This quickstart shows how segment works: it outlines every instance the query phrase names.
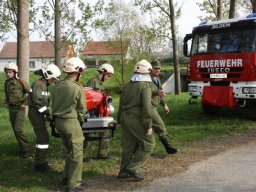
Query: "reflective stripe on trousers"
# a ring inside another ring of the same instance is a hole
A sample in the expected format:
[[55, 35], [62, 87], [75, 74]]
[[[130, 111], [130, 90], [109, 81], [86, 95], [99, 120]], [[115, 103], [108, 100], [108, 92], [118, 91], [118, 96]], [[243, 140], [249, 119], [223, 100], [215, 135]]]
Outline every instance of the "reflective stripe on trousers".
[[36, 148], [41, 149], [48, 149], [49, 148], [49, 144], [36, 144]]

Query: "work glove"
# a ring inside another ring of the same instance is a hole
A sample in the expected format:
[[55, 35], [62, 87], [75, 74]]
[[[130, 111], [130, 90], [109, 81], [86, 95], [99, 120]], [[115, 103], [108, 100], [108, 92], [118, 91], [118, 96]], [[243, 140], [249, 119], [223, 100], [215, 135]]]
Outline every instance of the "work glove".
[[79, 121], [81, 128], [83, 127], [84, 122], [83, 121]]
[[57, 132], [55, 127], [55, 123], [52, 119], [52, 121], [50, 121], [51, 133], [51, 135], [57, 138], [60, 138], [60, 136]]

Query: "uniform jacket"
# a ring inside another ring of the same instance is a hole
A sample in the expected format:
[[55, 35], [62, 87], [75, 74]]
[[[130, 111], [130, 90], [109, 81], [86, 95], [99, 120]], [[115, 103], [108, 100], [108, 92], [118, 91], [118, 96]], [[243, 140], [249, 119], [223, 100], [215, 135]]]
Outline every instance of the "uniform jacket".
[[[161, 90], [162, 90], [162, 85], [160, 79], [158, 77], [154, 79], [151, 76], [152, 80], [151, 86], [152, 92], [152, 105], [153, 107], [157, 107], [159, 104], [163, 106], [167, 105], [166, 104], [165, 100], [158, 95], [158, 91]], [[157, 79], [157, 83], [155, 82]]]
[[28, 98], [28, 104], [30, 107], [34, 107], [36, 109], [41, 113], [47, 115], [47, 116], [50, 115], [49, 107], [50, 103], [50, 91], [49, 93], [47, 84], [41, 82], [40, 79], [39, 79], [32, 84], [30, 92]]
[[149, 82], [145, 82], [139, 81], [141, 82], [135, 82], [131, 81], [124, 85], [124, 87], [122, 88], [119, 105], [119, 109], [117, 115], [117, 120], [119, 124], [120, 122], [121, 116], [123, 112], [129, 113], [130, 114], [134, 116], [134, 118], [140, 118], [144, 127], [147, 129], [152, 127], [152, 111], [151, 98], [152, 94], [151, 92], [150, 83]]
[[91, 78], [87, 83], [86, 86], [89, 87], [94, 88], [92, 89], [102, 91], [104, 90], [103, 83], [99, 78], [97, 74], [96, 76]]
[[66, 78], [56, 84], [54, 90], [53, 89], [52, 106], [52, 113], [54, 117], [65, 118], [78, 118], [78, 119], [82, 124], [84, 121], [84, 117], [86, 110], [86, 101], [83, 89], [83, 86], [78, 83], [73, 79], [67, 76]]
[[18, 79], [15, 78], [5, 79], [5, 91], [6, 103], [8, 106], [9, 107], [15, 107], [19, 108], [22, 104], [26, 104], [26, 93], [29, 93], [30, 88], [28, 84], [25, 81]]

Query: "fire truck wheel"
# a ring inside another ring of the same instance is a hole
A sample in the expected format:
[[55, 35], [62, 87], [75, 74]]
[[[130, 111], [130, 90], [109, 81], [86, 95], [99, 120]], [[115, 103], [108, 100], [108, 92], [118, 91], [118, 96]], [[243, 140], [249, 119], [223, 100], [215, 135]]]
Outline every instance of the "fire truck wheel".
[[213, 106], [202, 104], [202, 107], [204, 114], [209, 115], [214, 115], [219, 113], [220, 107]]

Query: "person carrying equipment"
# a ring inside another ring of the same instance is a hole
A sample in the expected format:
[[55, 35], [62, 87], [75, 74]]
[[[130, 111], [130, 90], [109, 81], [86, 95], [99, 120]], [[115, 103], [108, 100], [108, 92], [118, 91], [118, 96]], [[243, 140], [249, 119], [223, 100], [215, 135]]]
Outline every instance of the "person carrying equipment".
[[66, 186], [66, 191], [69, 192], [84, 191], [87, 186], [82, 183], [83, 157], [83, 144], [84, 138], [81, 126], [84, 122], [85, 115], [86, 111], [86, 101], [82, 85], [78, 83], [80, 77], [82, 72], [85, 71], [86, 67], [83, 61], [79, 58], [71, 57], [67, 62], [63, 69], [63, 72], [66, 73], [66, 77], [61, 81], [57, 83], [53, 91], [52, 108], [52, 112], [55, 122], [55, 126], [63, 141], [65, 148], [66, 152], [64, 174], [62, 184]]
[[28, 102], [29, 108], [28, 115], [36, 136], [36, 142], [35, 163], [34, 167], [36, 171], [43, 172], [47, 171], [53, 167], [53, 165], [47, 161], [47, 158], [49, 146], [49, 135], [46, 124], [46, 121], [51, 121], [52, 119], [49, 108], [50, 102], [50, 93], [48, 90], [48, 86], [54, 83], [59, 80], [61, 73], [58, 67], [53, 64], [49, 64], [48, 66], [34, 72], [41, 77], [33, 83], [30, 92], [28, 96]]
[[[98, 90], [102, 92], [104, 91], [104, 88], [103, 83], [113, 75], [114, 75], [114, 69], [111, 64], [106, 63], [101, 65], [100, 65], [98, 69], [99, 74], [97, 76], [93, 77], [87, 82], [86, 87], [90, 87], [94, 90]], [[99, 133], [98, 132], [98, 136], [103, 138], [105, 139], [99, 140], [97, 156], [97, 159], [107, 159], [109, 158], [108, 154], [110, 141], [109, 136], [109, 130], [106, 130], [106, 131]], [[89, 156], [89, 152], [91, 148], [92, 144], [92, 141], [88, 142], [89, 141], [85, 141], [84, 146], [84, 161], [87, 162], [92, 161], [92, 160]], [[98, 114], [94, 114], [97, 116], [98, 116]]]

